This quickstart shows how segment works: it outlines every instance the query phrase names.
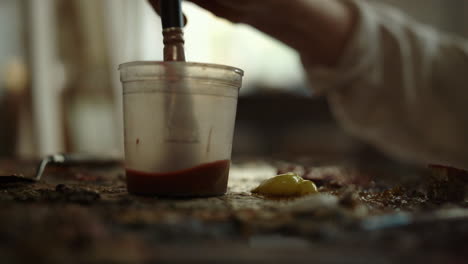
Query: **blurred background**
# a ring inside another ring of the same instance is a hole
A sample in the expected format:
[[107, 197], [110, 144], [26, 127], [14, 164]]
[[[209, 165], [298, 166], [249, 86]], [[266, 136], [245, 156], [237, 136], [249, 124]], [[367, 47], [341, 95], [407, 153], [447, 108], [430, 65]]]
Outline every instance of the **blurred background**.
[[[121, 88], [119, 78], [118, 65], [125, 62], [139, 60], [162, 60], [162, 37], [159, 19], [144, 0], [0, 0], [0, 157], [35, 158], [44, 155], [59, 152], [81, 152], [122, 157], [123, 150]], [[307, 84], [298, 56], [293, 50], [245, 25], [235, 25], [218, 18], [190, 3], [185, 3], [184, 9], [189, 21], [185, 30], [187, 60], [192, 61], [225, 64], [241, 68], [246, 72], [239, 105], [233, 153], [234, 157], [247, 156], [288, 156], [351, 157], [359, 153], [376, 154], [375, 150], [345, 133], [334, 121], [324, 98], [313, 98], [309, 95], [314, 83]], [[464, 0], [385, 0], [390, 4], [400, 7], [417, 19], [445, 31], [468, 37], [468, 2]]]

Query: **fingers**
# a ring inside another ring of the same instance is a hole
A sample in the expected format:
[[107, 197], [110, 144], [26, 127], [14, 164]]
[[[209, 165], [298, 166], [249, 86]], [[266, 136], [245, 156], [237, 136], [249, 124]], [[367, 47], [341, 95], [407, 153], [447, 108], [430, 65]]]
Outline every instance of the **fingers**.
[[[255, 9], [252, 7], [258, 4], [251, 4], [258, 1], [241, 0], [243, 1], [225, 0], [190, 0], [195, 4], [209, 11], [215, 15], [229, 20], [235, 23], [248, 23], [247, 18], [250, 10]], [[156, 13], [160, 14], [160, 0], [147, 0], [153, 9]], [[187, 23], [187, 19], [184, 13], [184, 25], [188, 24]]]
[[[149, 3], [155, 12], [159, 15], [160, 15], [160, 7], [159, 0], [148, 0]], [[183, 14], [184, 26], [186, 25], [188, 21], [185, 15], [186, 14]]]
[[[234, 4], [235, 1], [231, 0], [226, 1], [212, 0], [190, 0], [195, 4], [209, 11], [215, 15], [229, 20], [236, 23], [241, 22], [245, 22], [245, 17], [246, 12], [242, 12], [242, 8], [237, 8], [237, 4]], [[243, 0], [239, 2], [244, 2]]]
[[160, 9], [159, 0], [148, 0], [149, 3], [153, 9], [156, 13], [160, 14]]

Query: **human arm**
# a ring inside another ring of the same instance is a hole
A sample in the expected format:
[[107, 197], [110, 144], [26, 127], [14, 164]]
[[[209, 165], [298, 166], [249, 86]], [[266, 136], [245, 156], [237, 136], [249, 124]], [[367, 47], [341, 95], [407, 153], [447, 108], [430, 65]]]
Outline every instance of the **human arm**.
[[335, 115], [344, 127], [356, 135], [377, 146], [388, 153], [405, 160], [424, 164], [431, 163], [445, 164], [468, 169], [468, 117], [466, 107], [468, 100], [468, 44], [467, 40], [438, 32], [427, 26], [417, 23], [399, 11], [383, 5], [372, 5], [365, 1], [347, 1], [354, 4], [359, 12], [355, 33], [348, 43], [338, 64], [334, 68], [304, 64], [311, 82], [317, 93], [326, 94]]

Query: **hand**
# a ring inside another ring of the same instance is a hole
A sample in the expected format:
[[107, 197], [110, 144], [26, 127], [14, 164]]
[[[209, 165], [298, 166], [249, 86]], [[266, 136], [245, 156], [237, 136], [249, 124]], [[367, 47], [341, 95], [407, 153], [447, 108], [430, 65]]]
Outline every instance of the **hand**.
[[[152, 7], [155, 12], [159, 15], [160, 15], [160, 9], [159, 0], [148, 0], [149, 3]], [[184, 26], [187, 24], [187, 19], [185, 15], [186, 14], [183, 14]]]
[[[254, 5], [258, 5], [256, 1], [243, 0], [237, 1], [219, 1], [205, 0], [197, 1], [190, 1], [198, 5], [203, 8], [208, 10], [216, 15], [227, 19], [235, 23], [246, 23], [245, 18], [243, 20], [244, 14], [249, 14], [252, 9], [253, 9]], [[159, 0], [148, 0], [153, 9], [160, 15], [160, 11]], [[263, 10], [263, 5], [258, 9]], [[184, 14], [185, 23], [187, 20]]]
[[[218, 16], [225, 18], [235, 23], [246, 23], [278, 39], [298, 51], [305, 63], [333, 66], [337, 63], [354, 28], [357, 15], [354, 8], [339, 0], [215, 0], [190, 0], [194, 3]], [[158, 7], [158, 0], [149, 0], [153, 7]]]

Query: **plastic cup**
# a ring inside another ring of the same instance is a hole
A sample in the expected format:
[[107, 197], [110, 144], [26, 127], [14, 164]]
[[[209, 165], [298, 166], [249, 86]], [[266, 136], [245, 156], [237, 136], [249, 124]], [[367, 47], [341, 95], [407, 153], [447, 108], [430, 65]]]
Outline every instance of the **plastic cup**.
[[130, 193], [148, 195], [185, 197], [222, 195], [226, 192], [228, 179], [238, 94], [242, 81], [243, 71], [233, 67], [211, 64], [176, 62], [131, 62], [120, 65], [121, 81], [123, 85], [123, 93], [125, 157], [127, 188]]

